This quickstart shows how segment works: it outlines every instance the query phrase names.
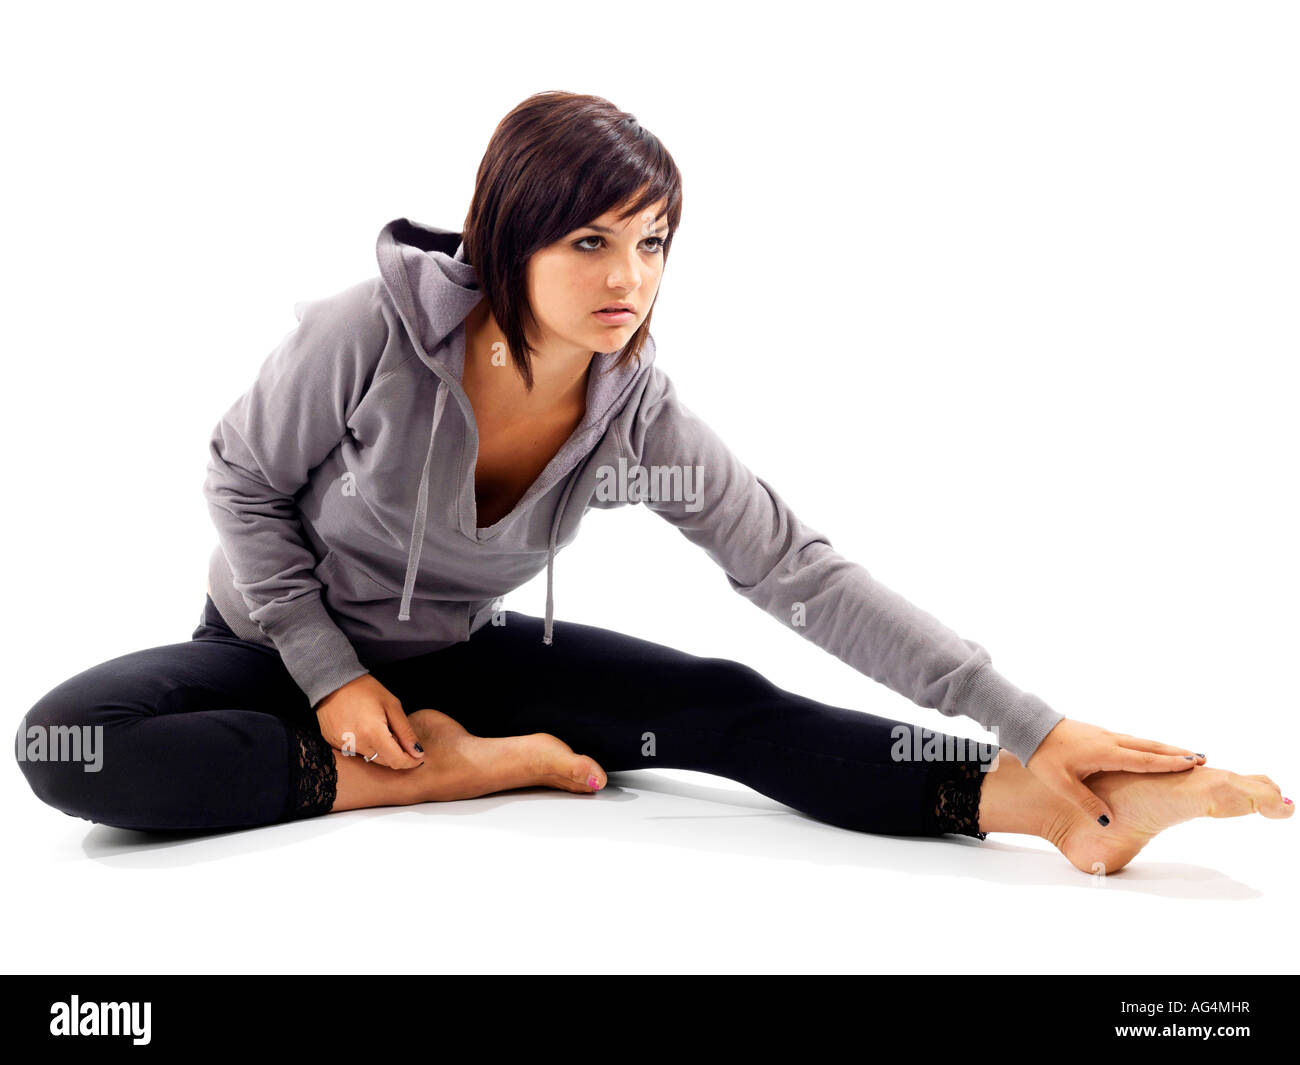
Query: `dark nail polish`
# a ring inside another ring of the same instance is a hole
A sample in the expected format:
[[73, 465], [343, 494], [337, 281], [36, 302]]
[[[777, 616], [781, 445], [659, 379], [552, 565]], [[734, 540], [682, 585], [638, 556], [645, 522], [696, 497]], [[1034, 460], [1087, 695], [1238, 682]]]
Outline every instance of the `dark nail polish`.
[[418, 741], [414, 745], [416, 750], [422, 753], [425, 751]]
[[1195, 760], [1195, 757], [1191, 755], [1187, 756], [1182, 756], [1187, 760]]
[[1098, 817], [1098, 822], [1104, 827], [1108, 826], [1109, 822], [1109, 817], [1104, 814]]
[[1197, 757], [1200, 758], [1205, 758], [1206, 756], [1202, 753], [1197, 753]]

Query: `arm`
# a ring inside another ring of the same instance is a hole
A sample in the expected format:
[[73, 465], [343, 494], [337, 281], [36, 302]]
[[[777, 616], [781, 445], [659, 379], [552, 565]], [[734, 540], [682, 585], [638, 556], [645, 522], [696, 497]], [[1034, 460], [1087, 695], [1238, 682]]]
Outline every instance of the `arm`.
[[228, 410], [212, 432], [203, 491], [238, 590], [248, 605], [249, 616], [276, 645], [290, 673], [314, 706], [348, 681], [370, 672], [359, 660], [354, 647], [326, 610], [314, 570], [317, 560], [304, 536], [294, 496], [307, 482], [311, 471], [331, 453], [347, 431], [346, 421], [364, 394], [385, 346], [386, 324], [370, 306], [366, 286], [360, 284], [328, 298], [294, 305], [299, 323], [266, 358], [252, 387]]
[[656, 367], [628, 441], [641, 466], [697, 468], [703, 473], [694, 497], [643, 501], [714, 559], [735, 591], [828, 652], [920, 706], [935, 709], [947, 716], [964, 715], [998, 732], [998, 743], [1026, 764], [1046, 735], [1064, 717], [1036, 696], [1020, 690], [993, 668], [989, 652], [981, 644], [963, 639], [932, 616], [872, 578], [867, 570], [837, 553], [827, 538], [804, 524], [768, 483], [753, 474], [702, 420], [681, 403], [671, 380]]

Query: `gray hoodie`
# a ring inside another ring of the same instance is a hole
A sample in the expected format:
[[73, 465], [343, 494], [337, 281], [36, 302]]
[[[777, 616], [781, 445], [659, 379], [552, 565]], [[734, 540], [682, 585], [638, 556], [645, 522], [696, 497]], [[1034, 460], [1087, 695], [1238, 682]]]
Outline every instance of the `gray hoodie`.
[[766, 481], [752, 473], [679, 398], [648, 337], [639, 362], [615, 368], [618, 352], [594, 354], [583, 420], [511, 512], [487, 528], [477, 526], [474, 476], [479, 443], [473, 411], [461, 384], [465, 355], [464, 319], [482, 296], [459, 233], [398, 218], [382, 228], [377, 241], [378, 275], [319, 300], [296, 303], [297, 325], [266, 358], [251, 388], [232, 405], [212, 432], [204, 492], [219, 538], [209, 562], [208, 592], [236, 635], [276, 649], [312, 705], [372, 667], [465, 641], [499, 610], [498, 599], [546, 569], [545, 643], [552, 642], [554, 554], [574, 539], [586, 510], [640, 503], [672, 523], [718, 565], [735, 591], [802, 636], [915, 703], [949, 716], [965, 715], [996, 732], [998, 743], [1025, 763], [1062, 715], [997, 673], [984, 646], [961, 637], [836, 552], [827, 538], [804, 524]]

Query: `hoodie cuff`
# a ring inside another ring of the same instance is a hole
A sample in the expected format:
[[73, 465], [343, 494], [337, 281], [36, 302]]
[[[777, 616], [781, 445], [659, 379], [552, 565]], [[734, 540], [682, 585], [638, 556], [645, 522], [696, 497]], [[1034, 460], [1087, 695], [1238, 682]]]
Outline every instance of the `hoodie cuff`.
[[1066, 715], [1054, 710], [1040, 698], [1017, 687], [1004, 677], [990, 664], [986, 664], [973, 674], [954, 708], [956, 712], [972, 718], [984, 727], [996, 730], [998, 745], [1014, 755], [1025, 766], [1046, 736]]
[[321, 600], [319, 591], [314, 591], [295, 600], [296, 608], [269, 627], [259, 623], [259, 627], [274, 643], [289, 673], [308, 698], [313, 711], [321, 700], [351, 680], [370, 672], [361, 662], [351, 642], [330, 616]]

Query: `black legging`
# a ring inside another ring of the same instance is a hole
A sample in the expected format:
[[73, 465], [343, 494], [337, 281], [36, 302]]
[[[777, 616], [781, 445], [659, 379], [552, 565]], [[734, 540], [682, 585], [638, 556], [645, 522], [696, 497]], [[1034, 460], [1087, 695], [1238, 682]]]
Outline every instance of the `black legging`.
[[[542, 620], [508, 610], [501, 625], [487, 624], [466, 641], [433, 653], [373, 668], [371, 673], [399, 699], [408, 713], [426, 707], [440, 710], [480, 737], [552, 733], [611, 773], [646, 768], [689, 769], [728, 777], [809, 816], [842, 828], [885, 834], [932, 836], [950, 832], [984, 838], [978, 831], [979, 790], [995, 746], [971, 752], [968, 741], [855, 710], [831, 706], [782, 690], [746, 664], [692, 654], [590, 625], [556, 621], [552, 645], [542, 643]], [[337, 772], [333, 750], [321, 736], [315, 713], [274, 650], [234, 636], [208, 597], [201, 621], [189, 641], [139, 650], [89, 668], [54, 687], [23, 717], [14, 749], [27, 780], [40, 800], [72, 816], [111, 826], [147, 830], [190, 830], [262, 825], [328, 813], [334, 801]], [[916, 756], [926, 742], [933, 757], [936, 736], [947, 760]], [[898, 728], [920, 737], [900, 744]]]

